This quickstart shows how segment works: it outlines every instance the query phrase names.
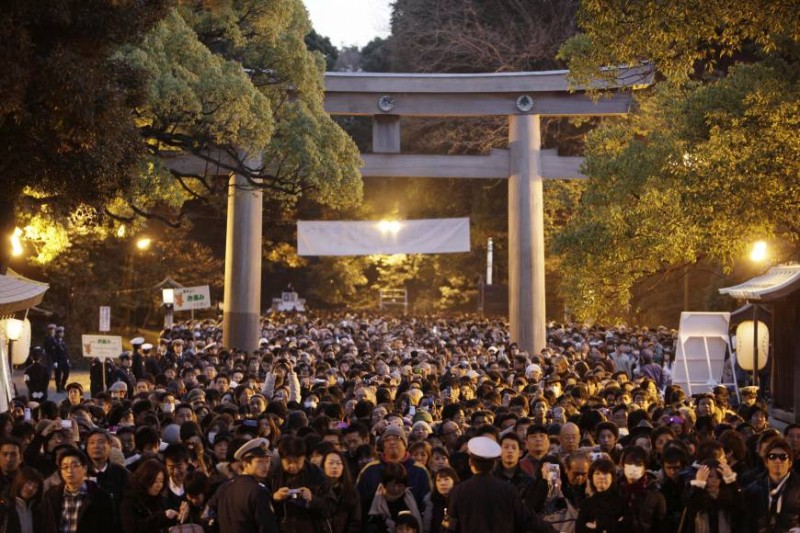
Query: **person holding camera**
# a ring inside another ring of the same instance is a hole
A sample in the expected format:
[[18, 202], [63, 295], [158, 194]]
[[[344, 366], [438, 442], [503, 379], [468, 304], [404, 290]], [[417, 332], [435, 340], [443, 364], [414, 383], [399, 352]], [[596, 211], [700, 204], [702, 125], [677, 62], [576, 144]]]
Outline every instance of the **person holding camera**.
[[287, 435], [282, 438], [278, 446], [278, 452], [280, 459], [280, 467], [269, 477], [269, 484], [273, 489], [272, 499], [280, 531], [284, 533], [316, 533], [336, 511], [337, 499], [330, 484], [321, 469], [306, 460], [306, 446], [302, 438]]

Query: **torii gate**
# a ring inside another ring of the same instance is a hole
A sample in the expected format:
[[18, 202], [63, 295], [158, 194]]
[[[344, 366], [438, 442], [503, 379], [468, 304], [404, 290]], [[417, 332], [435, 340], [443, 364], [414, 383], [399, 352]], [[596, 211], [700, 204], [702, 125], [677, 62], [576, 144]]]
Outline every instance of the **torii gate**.
[[[546, 345], [545, 282], [545, 251], [543, 209], [543, 179], [581, 179], [582, 157], [558, 157], [556, 150], [541, 150], [540, 116], [578, 116], [621, 115], [629, 112], [630, 92], [616, 92], [606, 99], [593, 100], [582, 91], [569, 86], [568, 71], [537, 72], [465, 74], [326, 73], [325, 110], [334, 115], [368, 115], [373, 117], [373, 154], [361, 154], [365, 164], [361, 171], [364, 177], [473, 178], [508, 179], [509, 287], [509, 314], [512, 340], [529, 353], [539, 353]], [[419, 155], [400, 155], [400, 120], [401, 116], [434, 117], [509, 116], [509, 150], [492, 150], [489, 156]], [[614, 80], [599, 83], [595, 88], [631, 88], [649, 83], [645, 69], [618, 69]]]
[[[629, 92], [615, 92], [608, 97], [595, 100], [587, 95], [584, 87], [569, 87], [568, 71], [466, 74], [327, 73], [325, 81], [325, 110], [333, 115], [373, 116], [373, 154], [361, 154], [365, 164], [361, 171], [364, 177], [478, 178], [509, 180], [509, 301], [511, 337], [525, 351], [538, 354], [546, 345], [543, 192], [543, 179], [581, 179], [582, 157], [559, 157], [555, 150], [541, 150], [540, 116], [585, 116], [622, 115], [628, 113], [631, 97]], [[229, 185], [223, 332], [225, 345], [251, 351], [257, 349], [257, 327], [260, 314], [261, 261], [261, 239], [262, 193], [249, 187], [245, 176], [231, 174]], [[509, 116], [509, 150], [492, 150], [489, 156], [415, 155], [400, 154], [400, 116], [434, 117]], [[595, 89], [637, 88], [651, 84], [649, 69], [621, 68], [613, 71], [615, 78], [592, 84]], [[167, 159], [169, 168], [188, 174], [202, 174], [207, 168], [205, 162], [191, 156]], [[260, 168], [260, 160], [242, 161], [250, 169]], [[236, 162], [226, 168], [236, 168]]]

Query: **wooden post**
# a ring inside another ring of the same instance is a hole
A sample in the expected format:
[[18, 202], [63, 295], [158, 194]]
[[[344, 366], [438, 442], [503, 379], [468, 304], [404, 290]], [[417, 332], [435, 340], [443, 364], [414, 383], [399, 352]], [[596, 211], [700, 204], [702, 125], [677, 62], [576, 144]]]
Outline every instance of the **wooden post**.
[[536, 115], [511, 115], [510, 120], [509, 139], [510, 143], [509, 212], [509, 314], [512, 341], [517, 342], [521, 349], [531, 353], [539, 353], [546, 345], [543, 204], [543, 185], [541, 167], [540, 117]]
[[373, 153], [400, 153], [401, 148], [400, 135], [400, 116], [396, 115], [373, 115]]
[[[232, 175], [229, 179], [227, 227], [226, 243], [223, 330], [223, 343], [225, 347], [245, 350], [251, 353], [258, 348], [261, 294], [262, 218], [263, 205], [262, 190], [249, 183], [246, 177], [241, 175]], [[244, 163], [250, 168], [256, 169], [260, 167], [260, 159], [249, 159]]]

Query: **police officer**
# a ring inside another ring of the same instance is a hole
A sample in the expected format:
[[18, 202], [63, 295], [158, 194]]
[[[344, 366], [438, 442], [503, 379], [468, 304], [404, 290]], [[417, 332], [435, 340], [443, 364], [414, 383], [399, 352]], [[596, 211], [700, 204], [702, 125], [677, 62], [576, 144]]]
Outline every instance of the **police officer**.
[[47, 340], [53, 343], [53, 350], [54, 356], [53, 365], [55, 369], [56, 392], [64, 392], [70, 373], [70, 364], [67, 346], [64, 340], [65, 329], [62, 325], [56, 328], [56, 336]]
[[234, 454], [234, 459], [242, 462], [242, 474], [221, 487], [209, 502], [209, 508], [215, 509], [219, 530], [223, 532], [252, 533], [278, 533], [278, 528], [271, 504], [271, 493], [264, 483], [270, 469], [271, 455], [268, 449], [269, 441], [264, 438], [257, 438], [249, 441], [238, 449]]
[[468, 442], [469, 462], [473, 477], [455, 486], [449, 494], [443, 529], [463, 533], [484, 533], [488, 531], [498, 531], [519, 533], [534, 532], [548, 533], [554, 531], [547, 523], [527, 509], [514, 486], [492, 475], [496, 460], [501, 454], [501, 448], [493, 439], [486, 437], [474, 437]]
[[24, 377], [29, 393], [30, 399], [40, 403], [46, 400], [48, 396], [49, 370], [43, 365], [41, 360], [45, 352], [41, 347], [37, 346], [33, 348], [31, 355], [32, 364], [25, 370]]
[[134, 376], [134, 381], [142, 378], [145, 372], [144, 359], [143, 355], [139, 350], [144, 350], [144, 346], [148, 346], [147, 352], [152, 348], [152, 344], [146, 344], [144, 337], [136, 337], [130, 340], [132, 347], [132, 365], [131, 370]]

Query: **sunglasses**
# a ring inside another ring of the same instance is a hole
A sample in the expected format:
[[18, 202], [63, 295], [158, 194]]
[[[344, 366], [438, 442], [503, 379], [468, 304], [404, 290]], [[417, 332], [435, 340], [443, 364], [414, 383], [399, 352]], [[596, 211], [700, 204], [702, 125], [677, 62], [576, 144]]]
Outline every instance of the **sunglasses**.
[[769, 453], [766, 458], [770, 461], [777, 461], [784, 462], [788, 460], [790, 456], [786, 453]]

